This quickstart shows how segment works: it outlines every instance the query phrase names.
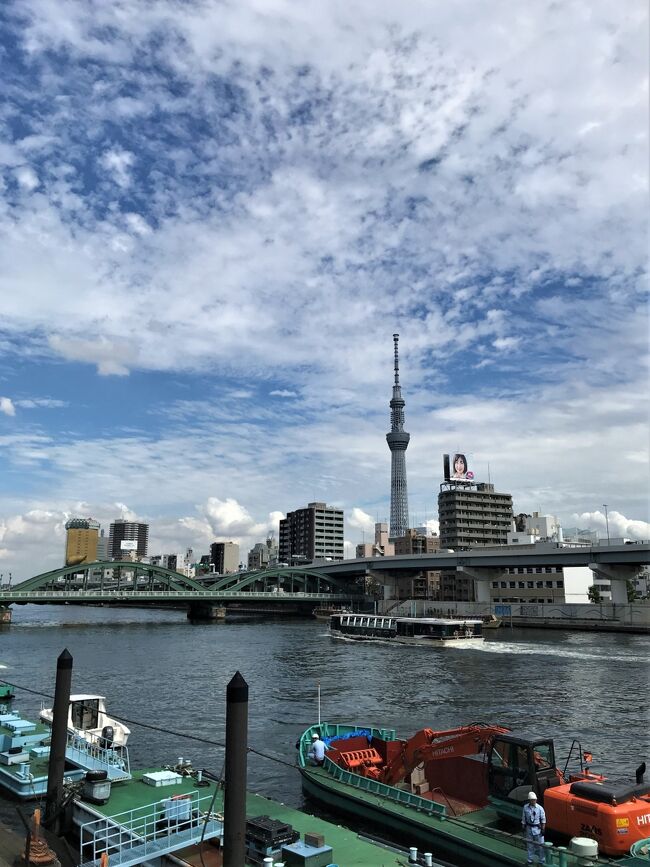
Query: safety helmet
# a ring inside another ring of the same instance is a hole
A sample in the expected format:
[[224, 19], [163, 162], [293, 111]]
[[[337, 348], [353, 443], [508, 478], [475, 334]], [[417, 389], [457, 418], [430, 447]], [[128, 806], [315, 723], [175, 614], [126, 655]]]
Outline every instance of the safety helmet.
[[535, 792], [531, 791], [532, 792], [529, 792], [527, 797], [529, 801], [530, 800], [537, 800], [537, 796]]
[[312, 739], [319, 739], [319, 734], [315, 733], [312, 734]]

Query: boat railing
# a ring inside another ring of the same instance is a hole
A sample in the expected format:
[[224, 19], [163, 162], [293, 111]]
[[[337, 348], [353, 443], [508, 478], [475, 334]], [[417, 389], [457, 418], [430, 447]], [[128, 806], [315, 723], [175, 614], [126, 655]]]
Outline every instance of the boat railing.
[[67, 757], [73, 761], [77, 761], [81, 764], [92, 764], [95, 769], [99, 770], [103, 768], [113, 770], [110, 776], [113, 781], [130, 778], [130, 762], [128, 748], [123, 745], [107, 745], [105, 738], [91, 733], [83, 735], [69, 729], [67, 733], [66, 750]]
[[405, 790], [399, 789], [376, 780], [358, 775], [342, 768], [326, 756], [324, 766], [334, 779], [338, 781], [364, 791], [377, 795], [381, 798], [387, 800], [413, 808], [425, 814], [443, 817], [447, 814], [443, 805]]
[[223, 833], [223, 816], [210, 810], [214, 796], [212, 792], [202, 795], [198, 791], [164, 798], [154, 803], [84, 823], [80, 827], [80, 864], [84, 867], [99, 864], [103, 854], [108, 854], [111, 867], [127, 867], [155, 858], [205, 839], [211, 839]]

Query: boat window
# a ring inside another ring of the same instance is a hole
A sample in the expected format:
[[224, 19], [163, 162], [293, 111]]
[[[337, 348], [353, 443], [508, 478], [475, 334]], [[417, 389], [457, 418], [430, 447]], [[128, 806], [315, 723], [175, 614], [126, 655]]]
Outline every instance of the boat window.
[[550, 744], [537, 744], [534, 749], [534, 758], [536, 769], [539, 770], [553, 767], [554, 763], [554, 757], [552, 754]]
[[87, 700], [71, 702], [71, 720], [73, 727], [83, 730], [93, 729], [98, 727], [98, 709], [99, 699], [85, 699]]
[[511, 744], [497, 741], [493, 744], [492, 757], [492, 765], [496, 767], [508, 767], [511, 763], [510, 754]]

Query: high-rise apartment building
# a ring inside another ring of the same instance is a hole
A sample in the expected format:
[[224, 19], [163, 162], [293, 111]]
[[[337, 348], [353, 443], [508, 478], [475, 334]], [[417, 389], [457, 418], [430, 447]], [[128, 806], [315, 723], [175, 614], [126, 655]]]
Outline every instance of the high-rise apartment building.
[[[506, 544], [513, 519], [512, 498], [511, 494], [495, 492], [493, 484], [483, 483], [473, 484], [451, 481], [442, 483], [438, 497], [440, 544], [442, 549], [465, 550], [476, 546]], [[474, 597], [474, 585], [471, 579], [444, 571], [441, 576], [441, 599], [471, 601]]]
[[210, 563], [217, 574], [230, 574], [238, 571], [240, 559], [239, 544], [230, 541], [228, 542], [215, 542], [210, 547]]
[[485, 483], [475, 485], [457, 484], [452, 481], [443, 483], [438, 497], [440, 544], [442, 548], [451, 548], [455, 550], [463, 550], [479, 545], [506, 544], [509, 532], [512, 526], [513, 515], [511, 494], [495, 492], [494, 485]]
[[339, 561], [344, 559], [344, 510], [328, 506], [323, 502], [311, 502], [304, 508], [287, 513], [287, 517], [280, 521], [279, 540], [279, 561], [292, 565], [324, 559]]
[[111, 560], [141, 559], [147, 556], [149, 525], [145, 523], [127, 521], [123, 519], [116, 519], [110, 526], [108, 548], [108, 553]]
[[72, 518], [65, 523], [66, 535], [65, 565], [78, 565], [97, 561], [99, 531], [100, 523], [90, 518]]

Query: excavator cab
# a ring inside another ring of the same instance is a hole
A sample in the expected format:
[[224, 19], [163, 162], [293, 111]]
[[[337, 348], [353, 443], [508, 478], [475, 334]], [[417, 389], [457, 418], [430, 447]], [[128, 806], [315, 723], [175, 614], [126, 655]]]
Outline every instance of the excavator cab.
[[530, 791], [535, 791], [541, 804], [546, 789], [559, 783], [560, 779], [556, 766], [553, 740], [548, 738], [536, 738], [516, 733], [509, 733], [496, 736], [490, 746], [488, 756], [488, 787], [489, 799], [499, 814], [507, 818], [520, 818], [522, 808]]

